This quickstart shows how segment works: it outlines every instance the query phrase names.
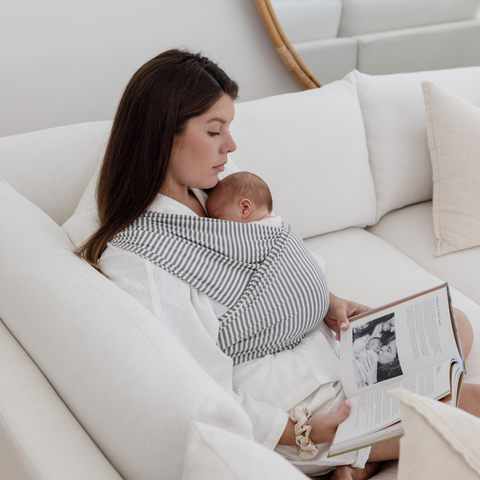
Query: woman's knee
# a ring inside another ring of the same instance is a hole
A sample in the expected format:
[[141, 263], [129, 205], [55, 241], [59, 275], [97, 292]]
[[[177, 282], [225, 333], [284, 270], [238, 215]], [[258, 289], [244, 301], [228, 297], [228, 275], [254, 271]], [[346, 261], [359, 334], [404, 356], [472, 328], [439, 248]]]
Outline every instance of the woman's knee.
[[474, 338], [474, 334], [473, 329], [470, 322], [468, 318], [463, 311], [454, 308], [456, 322], [461, 344], [463, 354], [465, 359], [467, 358], [471, 350], [473, 343]]

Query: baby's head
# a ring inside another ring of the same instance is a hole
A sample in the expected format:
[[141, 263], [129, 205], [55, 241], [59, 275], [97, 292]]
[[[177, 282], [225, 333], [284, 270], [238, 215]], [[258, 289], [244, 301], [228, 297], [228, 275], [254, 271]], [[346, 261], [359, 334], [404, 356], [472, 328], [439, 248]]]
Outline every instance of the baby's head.
[[270, 215], [273, 207], [272, 197], [268, 186], [261, 178], [254, 174], [249, 172], [237, 172], [226, 177], [222, 180], [214, 187], [209, 196], [207, 202], [207, 212], [211, 218], [247, 223], [257, 221]]
[[379, 353], [379, 352], [383, 345], [383, 343], [381, 339], [377, 337], [374, 337], [369, 340], [365, 346], [365, 349], [374, 351], [375, 353]]

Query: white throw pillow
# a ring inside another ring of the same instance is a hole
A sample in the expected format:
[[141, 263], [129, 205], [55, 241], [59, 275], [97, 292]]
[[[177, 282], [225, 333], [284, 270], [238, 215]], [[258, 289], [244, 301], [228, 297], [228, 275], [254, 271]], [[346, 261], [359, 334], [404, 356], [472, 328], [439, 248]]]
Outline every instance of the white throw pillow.
[[30, 133], [0, 138], [0, 175], [14, 187], [18, 192], [37, 205], [60, 225], [71, 216], [95, 168], [103, 154], [111, 125], [110, 121], [104, 121], [65, 126]]
[[430, 80], [476, 106], [480, 106], [480, 67], [467, 67], [455, 69], [399, 74], [373, 76], [355, 72], [358, 94], [365, 126], [371, 169], [375, 185], [377, 204], [377, 221], [388, 212], [412, 204], [430, 200], [433, 192], [432, 172], [427, 140], [425, 107], [422, 92], [421, 81]]
[[398, 473], [398, 480], [424, 479], [441, 480], [461, 479], [466, 480], [480, 480], [480, 474], [480, 419], [454, 407], [416, 395], [406, 390], [396, 389], [388, 393], [400, 400], [402, 421], [405, 433], [400, 442], [400, 455]]
[[428, 141], [433, 173], [433, 220], [437, 246], [436, 256], [480, 245], [480, 109], [428, 81], [422, 83], [427, 115], [427, 127]]
[[258, 444], [222, 429], [199, 422], [193, 422], [188, 437], [186, 446], [185, 465], [182, 480], [249, 480], [256, 479], [297, 480], [304, 480], [308, 478], [286, 460], [278, 454]]
[[231, 132], [239, 148], [231, 155], [239, 169], [253, 172], [263, 178], [270, 187], [274, 202], [274, 211], [295, 228], [304, 239], [310, 237], [352, 226], [364, 226], [374, 223], [376, 206], [374, 186], [369, 164], [365, 133], [354, 76], [350, 75], [343, 79], [317, 89], [265, 98], [236, 105], [236, 116], [231, 125]]

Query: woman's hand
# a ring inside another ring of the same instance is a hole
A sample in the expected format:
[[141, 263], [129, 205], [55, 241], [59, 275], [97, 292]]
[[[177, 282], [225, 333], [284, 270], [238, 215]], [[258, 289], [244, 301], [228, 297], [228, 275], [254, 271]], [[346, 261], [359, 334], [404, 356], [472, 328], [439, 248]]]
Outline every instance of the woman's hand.
[[377, 361], [372, 355], [368, 355], [366, 358], [362, 359], [360, 367], [365, 376], [367, 385], [371, 385], [377, 382], [377, 370], [378, 366]]
[[312, 416], [307, 423], [312, 426], [312, 429], [310, 435], [311, 440], [316, 444], [332, 442], [339, 424], [345, 420], [350, 414], [350, 400], [344, 400], [339, 406], [335, 412], [328, 414]]
[[348, 318], [368, 311], [370, 308], [366, 306], [350, 301], [345, 300], [336, 296], [330, 292], [330, 299], [329, 308], [325, 317], [324, 320], [328, 327], [338, 334], [334, 337], [338, 340], [340, 339], [340, 330], [347, 330], [349, 326]]

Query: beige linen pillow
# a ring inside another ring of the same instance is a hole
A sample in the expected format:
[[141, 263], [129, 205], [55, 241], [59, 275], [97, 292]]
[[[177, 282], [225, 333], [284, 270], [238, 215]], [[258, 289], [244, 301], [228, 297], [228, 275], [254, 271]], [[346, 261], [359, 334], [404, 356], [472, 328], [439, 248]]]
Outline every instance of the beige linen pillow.
[[422, 84], [427, 116], [427, 135], [433, 173], [433, 221], [437, 244], [436, 256], [442, 255], [480, 245], [480, 109], [460, 98], [442, 89], [433, 83], [426, 80]]
[[388, 393], [400, 400], [402, 421], [405, 433], [400, 442], [400, 455], [398, 473], [398, 480], [424, 479], [447, 480], [455, 479], [470, 480], [480, 480], [480, 444], [478, 440], [480, 436], [480, 419], [454, 407], [416, 395], [406, 390], [396, 389]]

